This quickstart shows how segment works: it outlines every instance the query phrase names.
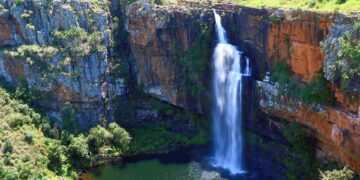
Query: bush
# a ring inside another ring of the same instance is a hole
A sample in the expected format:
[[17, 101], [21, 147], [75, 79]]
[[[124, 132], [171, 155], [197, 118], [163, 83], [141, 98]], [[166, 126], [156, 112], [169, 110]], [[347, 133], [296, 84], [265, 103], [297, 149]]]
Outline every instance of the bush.
[[284, 92], [288, 97], [297, 99], [301, 100], [307, 104], [317, 103], [327, 105], [331, 105], [335, 102], [335, 98], [334, 93], [329, 88], [327, 84], [328, 81], [325, 79], [321, 68], [319, 71], [317, 77], [313, 79], [308, 83], [302, 83], [300, 79], [295, 75], [293, 75], [291, 71], [289, 66], [284, 62], [280, 62], [275, 65], [271, 78], [271, 80], [279, 83], [280, 90]]
[[98, 31], [94, 32], [88, 37], [88, 43], [91, 48], [91, 51], [94, 52], [102, 52], [106, 51], [106, 47], [102, 44], [102, 33]]
[[11, 154], [13, 151], [13, 147], [12, 143], [8, 140], [5, 140], [3, 151], [4, 154], [9, 153]]
[[33, 134], [29, 132], [25, 132], [24, 138], [25, 142], [29, 143], [27, 144], [32, 144], [33, 142]]
[[102, 52], [106, 51], [106, 47], [103, 45], [102, 40], [102, 33], [98, 31], [96, 31], [90, 34], [87, 33], [83, 28], [74, 26], [67, 30], [62, 31], [56, 30], [52, 33], [53, 43], [57, 46], [63, 48], [68, 52], [69, 52], [70, 56], [74, 58], [86, 56], [87, 55], [91, 52]]
[[132, 139], [127, 131], [119, 126], [119, 125], [115, 123], [111, 123], [110, 125], [109, 123], [109, 129], [113, 136], [112, 142], [115, 148], [122, 152], [124, 152], [128, 150], [131, 139]]
[[98, 152], [99, 148], [110, 141], [111, 138], [112, 140], [112, 134], [110, 133], [104, 128], [98, 125], [97, 126], [91, 129], [90, 130], [89, 134], [87, 140], [88, 138], [88, 143], [90, 147], [93, 152]]
[[83, 159], [88, 159], [89, 157], [89, 147], [87, 141], [87, 140], [84, 135], [83, 136], [82, 134], [77, 137], [74, 137], [72, 134], [70, 138], [70, 143], [68, 146], [68, 152], [72, 158], [76, 160]]
[[34, 65], [32, 64], [42, 61], [47, 61], [51, 59], [57, 52], [58, 54], [58, 49], [54, 47], [48, 46], [44, 46], [44, 47], [36, 45], [21, 45], [14, 51], [5, 51], [5, 54], [10, 57], [13, 57], [26, 58], [26, 60], [30, 65]]
[[28, 163], [25, 163], [19, 166], [18, 171], [20, 178], [21, 179], [30, 179], [30, 177], [32, 177], [34, 167], [33, 166], [31, 163], [27, 162]]
[[10, 126], [13, 128], [15, 128], [23, 125], [24, 124], [24, 120], [25, 116], [19, 113], [14, 113], [16, 114], [11, 114], [7, 117], [9, 121]]
[[315, 170], [318, 169], [318, 163], [315, 156], [316, 146], [315, 140], [308, 136], [299, 123], [290, 123], [285, 129], [284, 134], [285, 138], [292, 144], [290, 150], [291, 154], [286, 157], [284, 161], [285, 167], [286, 165], [288, 169], [287, 173], [288, 179], [292, 179], [298, 177], [303, 177], [303, 179], [318, 179], [318, 172]]
[[12, 154], [8, 152], [4, 154], [4, 164], [8, 166], [13, 166], [14, 164], [12, 158]]
[[49, 161], [48, 168], [53, 171], [57, 174], [59, 175], [63, 174], [63, 162], [62, 157], [64, 154], [63, 148], [59, 143], [55, 142], [51, 143], [50, 144], [48, 147], [48, 153], [49, 151], [47, 158], [48, 156]]
[[327, 81], [321, 73], [319, 77], [312, 80], [307, 85], [306, 83], [301, 92], [301, 96], [304, 102], [310, 104], [314, 103], [318, 103], [326, 105], [331, 105], [335, 102], [335, 98], [333, 94], [329, 89], [327, 83]]
[[281, 62], [276, 63], [273, 69], [272, 75], [270, 80], [278, 82], [281, 84], [285, 84], [289, 82], [289, 78], [290, 78], [292, 74], [290, 69], [286, 62], [281, 61]]
[[0, 178], [4, 176], [5, 172], [4, 168], [2, 164], [0, 164]]
[[31, 159], [29, 155], [24, 155], [26, 156], [23, 156], [21, 160], [23, 161], [21, 162], [27, 162], [31, 161]]
[[17, 172], [14, 170], [9, 169], [9, 170], [6, 171], [3, 177], [4, 180], [15, 180], [19, 179], [19, 175], [18, 172]]
[[68, 102], [66, 102], [62, 108], [61, 110], [62, 120], [62, 125], [63, 129], [68, 131], [73, 134], [75, 134], [79, 133], [80, 129], [80, 127], [77, 121], [76, 120], [76, 110], [74, 106]]
[[320, 170], [321, 180], [352, 180], [354, 177], [354, 172], [346, 167], [345, 167], [341, 170], [337, 170], [335, 169], [331, 171], [321, 172]]
[[346, 2], [348, 0], [336, 0], [336, 4], [342, 4]]
[[[336, 72], [341, 72], [340, 77], [341, 75], [341, 85], [342, 89], [346, 89], [349, 85], [351, 78], [356, 78], [360, 76], [360, 43], [352, 40], [355, 38], [350, 37], [349, 33], [345, 33], [345, 36], [339, 39], [340, 45], [341, 43], [340, 49], [337, 54], [338, 57], [336, 62], [333, 68]], [[355, 23], [355, 30], [357, 25]]]

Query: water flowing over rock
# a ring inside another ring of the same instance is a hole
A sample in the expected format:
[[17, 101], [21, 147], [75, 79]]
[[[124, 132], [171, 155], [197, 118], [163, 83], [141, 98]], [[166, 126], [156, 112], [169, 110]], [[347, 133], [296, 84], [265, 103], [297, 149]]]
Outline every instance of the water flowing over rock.
[[[253, 77], [260, 80], [267, 71], [271, 72], [274, 65], [280, 61], [286, 62], [293, 73], [303, 81], [307, 82], [317, 76], [317, 71], [323, 68], [327, 77], [328, 59], [334, 52], [321, 51], [321, 42], [332, 44], [334, 37], [339, 34], [334, 29], [341, 29], [345, 23], [352, 25], [354, 20], [343, 18], [335, 17], [334, 13], [328, 13], [300, 10], [257, 9], [227, 4], [203, 5], [181, 4], [177, 6], [152, 6], [144, 5], [136, 4], [130, 8], [127, 24], [132, 50], [136, 60], [135, 64], [138, 83], [144, 85], [145, 89], [154, 89], [158, 91], [148, 91], [154, 96], [181, 107], [189, 108], [194, 104], [205, 113], [210, 111], [204, 111], [208, 105], [210, 94], [204, 93], [196, 98], [196, 103], [186, 103], [186, 96], [178, 88], [179, 80], [177, 76], [184, 73], [177, 63], [179, 60], [174, 54], [178, 53], [173, 47], [178, 41], [185, 52], [192, 48], [199, 31], [188, 22], [198, 21], [212, 28], [215, 22], [212, 12], [213, 7], [222, 15], [222, 25], [227, 28], [227, 37], [245, 52], [251, 60]], [[337, 112], [343, 112], [348, 115], [341, 117], [348, 122], [358, 122], [359, 98], [358, 93], [350, 95], [337, 88], [332, 88], [336, 91], [337, 105], [341, 106]], [[299, 107], [288, 104], [277, 104], [273, 102], [263, 101], [261, 96], [260, 102], [275, 109], [274, 105], [281, 107], [285, 111], [296, 115]], [[341, 148], [334, 148], [337, 152], [333, 152], [331, 148], [323, 148], [323, 151], [329, 154], [336, 154], [347, 159], [346, 152], [351, 152], [354, 148], [347, 145]], [[213, 88], [208, 83], [211, 71], [202, 74], [202, 80], [198, 83], [203, 85], [208, 93]], [[283, 118], [284, 114], [270, 113], [271, 108], [266, 109], [260, 108], [266, 115]], [[305, 112], [298, 120], [303, 124], [308, 125]], [[339, 160], [352, 167], [357, 169], [352, 160]], [[331, 133], [325, 133], [324, 137], [316, 136], [316, 138], [332, 139]], [[354, 138], [354, 142], [358, 142], [357, 135], [350, 134]], [[210, 57], [205, 63], [211, 68]], [[314, 120], [320, 126], [326, 126], [319, 121]], [[329, 78], [332, 87], [335, 82]], [[274, 93], [274, 97], [284, 97]], [[292, 120], [294, 116], [284, 116]], [[325, 119], [329, 116], [321, 116]], [[319, 146], [324, 147], [323, 142]], [[157, 68], [159, 63], [161, 68]]]
[[213, 58], [214, 60], [214, 102], [213, 116], [214, 132], [214, 148], [215, 152], [213, 165], [222, 168], [229, 170], [231, 174], [237, 174], [244, 173], [245, 169], [243, 161], [243, 146], [242, 123], [242, 105], [243, 87], [242, 80], [244, 76], [250, 76], [249, 60], [246, 58], [246, 63], [245, 74], [242, 74], [241, 63], [245, 60], [242, 55], [236, 48], [236, 47], [228, 43], [226, 37], [225, 30], [221, 23], [221, 17], [214, 11], [217, 33], [219, 41], [215, 49]]
[[[359, 157], [360, 136], [359, 131], [359, 106], [360, 102], [359, 89], [359, 76], [352, 76], [345, 90], [340, 88], [341, 78], [332, 70], [332, 65], [336, 64], [338, 53], [341, 46], [339, 39], [345, 35], [346, 30], [355, 43], [359, 43], [359, 30], [355, 28], [355, 22], [359, 21], [358, 12], [351, 15], [300, 10], [258, 9], [229, 4], [180, 3], [176, 5], [159, 6], [150, 4], [146, 1], [136, 2], [127, 7], [127, 1], [102, 1], [59, 0], [54, 1], [38, 0], [28, 0], [20, 1], [0, 0], [0, 77], [18, 87], [24, 82], [45, 97], [38, 103], [47, 110], [47, 114], [60, 122], [61, 118], [60, 110], [67, 100], [77, 108], [77, 119], [83, 127], [91, 127], [97, 124], [99, 117], [104, 116], [115, 107], [110, 105], [113, 97], [124, 95], [128, 89], [125, 79], [112, 75], [109, 67], [112, 62], [116, 66], [122, 66], [113, 61], [112, 41], [125, 41], [132, 46], [124, 50], [129, 56], [129, 65], [132, 72], [124, 72], [136, 79], [134, 86], [140, 87], [146, 93], [161, 100], [194, 112], [205, 114], [211, 114], [210, 106], [212, 85], [211, 81], [212, 51], [216, 45], [214, 29], [215, 20], [212, 9], [216, 8], [222, 19], [222, 24], [227, 30], [228, 41], [240, 48], [248, 58], [238, 54], [236, 48], [226, 43], [226, 36], [222, 33], [216, 49], [222, 49], [227, 52], [226, 61], [241, 61], [242, 66], [233, 67], [229, 64], [220, 64], [225, 70], [223, 80], [233, 79], [233, 83], [221, 84], [224, 88], [219, 90], [221, 106], [229, 106], [222, 116], [241, 115], [241, 100], [232, 97], [250, 93], [233, 90], [227, 93], [221, 92], [231, 88], [238, 89], [244, 77], [239, 75], [240, 71], [247, 75], [251, 73], [254, 79], [262, 79], [266, 72], [272, 72], [274, 64], [280, 61], [286, 62], [294, 74], [305, 83], [317, 76], [317, 72], [322, 68], [331, 88], [336, 91], [337, 103], [331, 107], [321, 106], [306, 107], [281, 95], [271, 83], [257, 82], [259, 89], [251, 89], [258, 94], [255, 100], [259, 102], [258, 110], [270, 117], [285, 118], [290, 121], [298, 121], [310, 128], [319, 142], [319, 149], [340, 162], [360, 172]], [[121, 40], [113, 38], [111, 32], [115, 18], [110, 15], [110, 8], [114, 11], [127, 11], [121, 25], [126, 26], [125, 37]], [[87, 37], [91, 36], [101, 48], [94, 48], [82, 39], [75, 41], [61, 37], [70, 29], [77, 29]], [[156, 118], [156, 113], [138, 110], [140, 119], [149, 116]], [[237, 136], [233, 142], [242, 141]], [[323, 52], [319, 47], [324, 41]], [[241, 127], [241, 122], [233, 127]], [[237, 100], [233, 102], [225, 99]]]

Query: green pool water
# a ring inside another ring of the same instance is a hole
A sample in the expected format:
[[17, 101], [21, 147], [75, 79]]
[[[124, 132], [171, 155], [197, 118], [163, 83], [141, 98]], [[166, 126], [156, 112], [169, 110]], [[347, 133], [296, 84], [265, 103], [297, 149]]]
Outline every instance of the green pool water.
[[96, 168], [89, 171], [89, 172], [82, 175], [82, 179], [87, 180], [113, 180], [111, 179], [118, 180], [183, 180], [202, 179], [212, 177], [219, 177], [220, 175], [215, 172], [206, 171], [202, 170], [200, 164], [193, 162], [177, 164], [175, 163], [162, 163], [158, 160], [145, 160], [137, 162], [123, 164], [111, 165], [107, 165]]

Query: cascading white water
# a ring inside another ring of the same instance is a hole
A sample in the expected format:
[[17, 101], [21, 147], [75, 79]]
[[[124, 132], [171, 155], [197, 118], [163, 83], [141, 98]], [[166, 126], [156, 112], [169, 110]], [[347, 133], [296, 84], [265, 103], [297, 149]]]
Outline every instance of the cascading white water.
[[214, 96], [215, 100], [213, 110], [214, 132], [214, 138], [215, 152], [212, 164], [216, 167], [227, 169], [232, 174], [240, 174], [245, 172], [242, 160], [243, 148], [242, 129], [242, 80], [244, 76], [251, 76], [251, 70], [249, 66], [249, 59], [246, 57], [246, 67], [243, 74], [241, 71], [241, 52], [238, 51], [236, 47], [227, 42], [225, 31], [221, 23], [221, 17], [214, 11], [217, 33], [219, 42], [216, 46], [213, 57], [214, 63]]

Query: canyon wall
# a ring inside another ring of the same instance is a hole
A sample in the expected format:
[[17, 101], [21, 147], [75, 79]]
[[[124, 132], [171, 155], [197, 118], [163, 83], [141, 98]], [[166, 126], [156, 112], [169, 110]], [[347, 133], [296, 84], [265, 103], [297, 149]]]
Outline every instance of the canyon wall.
[[[317, 77], [320, 70], [325, 71], [325, 77], [330, 81], [328, 85], [335, 93], [337, 102], [330, 107], [319, 105], [306, 105], [298, 101], [287, 98], [279, 93], [273, 83], [258, 81], [256, 87], [256, 98], [260, 110], [269, 116], [299, 122], [305, 126], [318, 141], [318, 155], [331, 157], [342, 164], [349, 166], [353, 169], [360, 172], [360, 164], [356, 160], [360, 158], [359, 145], [359, 93], [341, 88], [337, 82], [331, 79], [328, 69], [330, 68], [329, 63], [336, 53], [325, 47], [332, 46], [338, 47], [340, 37], [356, 22], [356, 18], [337, 13], [321, 13], [309, 11], [295, 10], [255, 9], [233, 5], [203, 5], [187, 3], [181, 5], [164, 7], [139, 4], [134, 4], [129, 8], [127, 26], [131, 48], [136, 60], [135, 64], [138, 83], [144, 87], [145, 92], [175, 105], [202, 113], [210, 101], [209, 92], [211, 92], [211, 55], [205, 56], [201, 59], [189, 59], [194, 63], [200, 60], [205, 61], [206, 71], [198, 71], [200, 78], [199, 84], [205, 88], [200, 95], [193, 98], [192, 103], [186, 102], [187, 96], [178, 89], [185, 84], [180, 84], [177, 78], [188, 72], [182, 70], [175, 44], [180, 42], [180, 47], [186, 54], [196, 47], [196, 38], [199, 32], [194, 32], [196, 26], [203, 28], [214, 28], [212, 9], [219, 11], [230, 42], [238, 46], [251, 60], [254, 79], [261, 80], [267, 71], [272, 71], [275, 64], [281, 61], [288, 64], [292, 72], [304, 82], [308, 82]], [[203, 46], [213, 48], [215, 39], [213, 39]], [[358, 89], [357, 80], [352, 80], [351, 87]], [[253, 123], [268, 123], [257, 117]], [[193, 25], [194, 20], [201, 23]], [[247, 92], [249, 96], [252, 92]]]
[[[144, 86], [145, 91], [173, 104], [182, 106], [186, 104], [182, 95], [176, 87], [178, 81], [175, 77], [180, 75], [178, 64], [180, 60], [176, 56], [176, 49], [172, 48], [179, 41], [182, 49], [186, 53], [195, 46], [195, 39], [199, 32], [193, 31], [203, 28], [213, 28], [214, 21], [212, 11], [214, 7], [221, 13], [224, 26], [231, 43], [237, 45], [248, 56], [252, 59], [252, 65], [256, 78], [263, 77], [266, 71], [270, 71], [273, 65], [281, 60], [288, 63], [294, 73], [306, 81], [316, 76], [316, 72], [322, 68], [324, 54], [320, 51], [320, 42], [324, 41], [333, 20], [333, 14], [324, 14], [307, 11], [294, 10], [290, 11], [257, 9], [248, 8], [235, 5], [216, 5], [212, 6], [185, 4], [176, 6], [158, 7], [138, 3], [130, 7], [127, 25], [132, 46], [132, 51], [135, 55], [138, 78], [138, 83]], [[208, 74], [200, 74], [203, 86], [209, 90], [208, 83], [212, 75]], [[208, 58], [203, 60], [207, 69], [211, 69], [211, 54]], [[198, 28], [191, 22], [198, 22], [204, 26]], [[215, 39], [211, 39], [209, 48], [213, 48]], [[199, 61], [199, 59], [192, 59], [192, 61]]]
[[120, 96], [125, 90], [123, 79], [109, 78], [108, 63], [111, 58], [110, 54], [111, 42], [111, 33], [110, 29], [111, 21], [109, 6], [106, 2], [64, 1], [26, 1], [20, 2], [0, 0], [0, 76], [14, 85], [19, 86], [23, 83], [38, 94], [45, 97], [40, 100], [41, 106], [46, 108], [47, 114], [54, 119], [60, 121], [61, 117], [60, 111], [65, 102], [71, 102], [76, 108], [79, 121], [83, 127], [90, 127], [97, 123], [100, 116], [106, 116], [105, 101], [109, 93]]
[[[319, 142], [319, 155], [325, 154], [360, 172], [360, 164], [355, 160], [359, 158], [359, 80], [358, 75], [347, 79], [343, 88], [344, 77], [335, 73], [331, 68], [341, 47], [340, 40], [348, 30], [352, 39], [359, 40], [359, 31], [353, 28], [354, 22], [358, 21], [357, 15], [348, 16], [341, 14], [326, 13], [298, 10], [256, 9], [229, 4], [215, 5], [192, 3], [182, 3], [178, 5], [158, 6], [145, 3], [133, 3], [127, 9], [124, 1], [113, 1], [113, 6], [106, 2], [62, 1], [32, 1], [16, 2], [5, 0], [0, 0], [0, 76], [7, 81], [16, 86], [26, 85], [43, 96], [40, 101], [41, 106], [46, 108], [47, 115], [61, 122], [61, 109], [66, 101], [76, 106], [78, 120], [83, 127], [90, 127], [96, 124], [101, 117], [111, 118], [112, 108], [111, 104], [113, 97], [126, 95], [128, 79], [118, 76], [113, 76], [111, 65], [119, 65], [114, 56], [114, 52], [126, 51], [126, 61], [130, 67], [125, 73], [135, 77], [137, 86], [144, 92], [165, 102], [199, 113], [209, 114], [211, 98], [212, 65], [211, 58], [215, 42], [213, 8], [217, 9], [222, 18], [230, 43], [236, 45], [250, 58], [253, 71], [253, 80], [258, 80], [256, 88], [246, 91], [248, 97], [256, 91], [258, 108], [269, 116], [300, 122], [305, 125]], [[307, 106], [283, 96], [273, 87], [273, 83], [258, 81], [263, 79], [267, 71], [272, 71], [275, 64], [281, 61], [287, 63], [294, 74], [306, 83], [317, 76], [317, 71], [323, 69], [326, 78], [337, 99], [336, 104], [330, 107], [318, 105]], [[119, 14], [126, 14], [126, 22], [119, 20], [120, 25], [125, 25], [128, 36], [121, 40], [113, 38], [112, 29], [115, 21], [110, 11], [126, 11]], [[126, 41], [131, 49], [113, 49], [113, 41]], [[265, 123], [259, 116], [253, 123]], [[343, 67], [339, 72], [349, 72]]]

